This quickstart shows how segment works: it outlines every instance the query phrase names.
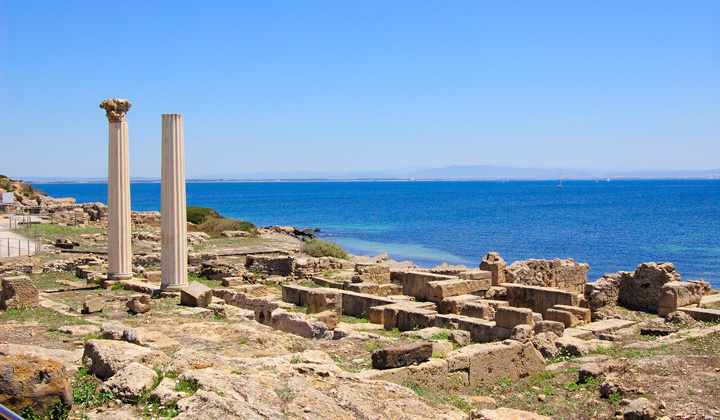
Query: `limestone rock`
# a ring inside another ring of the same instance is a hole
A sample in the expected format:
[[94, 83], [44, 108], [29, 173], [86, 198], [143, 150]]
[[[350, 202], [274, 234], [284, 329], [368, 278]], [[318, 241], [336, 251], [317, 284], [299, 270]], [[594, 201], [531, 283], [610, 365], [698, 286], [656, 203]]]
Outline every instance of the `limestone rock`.
[[656, 417], [656, 408], [652, 402], [645, 398], [639, 398], [632, 401], [623, 411], [623, 420], [654, 420]]
[[105, 388], [116, 395], [119, 399], [133, 401], [139, 399], [143, 393], [151, 389], [158, 376], [154, 370], [137, 362], [132, 362], [121, 369], [104, 384]]
[[510, 336], [510, 339], [518, 341], [523, 342], [527, 341], [531, 339], [533, 335], [533, 327], [529, 325], [525, 324], [515, 325]]
[[20, 308], [37, 306], [39, 303], [39, 294], [38, 290], [27, 276], [18, 276], [14, 277], [3, 277], [1, 281], [2, 287], [0, 294], [0, 309]]
[[133, 362], [137, 362], [149, 365], [153, 365], [169, 361], [169, 358], [163, 353], [144, 347], [121, 341], [103, 340], [91, 339], [86, 342], [83, 357], [89, 372], [94, 374], [101, 379], [106, 379], [114, 375], [122, 368]]
[[103, 298], [98, 297], [91, 299], [87, 300], [83, 303], [83, 307], [82, 312], [88, 314], [96, 313], [101, 312], [104, 308], [105, 303]]
[[74, 325], [70, 326], [63, 326], [58, 328], [57, 331], [63, 333], [68, 334], [73, 337], [82, 336], [86, 336], [90, 334], [95, 334], [100, 332], [101, 328], [96, 325]]
[[166, 405], [185, 397], [187, 394], [184, 392], [174, 390], [176, 383], [174, 379], [169, 378], [165, 377], [156, 388], [152, 390], [151, 395], [153, 397], [158, 398], [160, 403]]
[[188, 286], [181, 289], [181, 305], [188, 306], [205, 308], [212, 302], [212, 290], [205, 285], [196, 281], [192, 281]]
[[493, 286], [496, 286], [500, 284], [505, 282], [505, 271], [508, 264], [501, 258], [497, 252], [489, 252], [483, 259], [479, 267], [480, 270], [491, 271], [491, 281]]
[[470, 332], [461, 330], [454, 330], [450, 333], [450, 337], [453, 342], [459, 346], [463, 347], [471, 344], [471, 336]]
[[338, 312], [342, 312], [342, 296], [340, 292], [336, 290], [313, 290], [315, 289], [307, 291], [307, 300], [308, 306], [307, 313], [309, 314], [323, 312], [329, 310]]
[[521, 410], [506, 408], [499, 408], [492, 410], [471, 410], [469, 419], [473, 420], [475, 419], [480, 420], [548, 420], [552, 419], [549, 417]]
[[129, 408], [122, 407], [115, 410], [106, 410], [102, 409], [95, 412], [90, 412], [85, 415], [88, 420], [140, 420], [141, 418], [137, 416], [133, 410]]
[[680, 324], [688, 324], [694, 322], [694, 319], [688, 314], [684, 312], [679, 311], [675, 311], [668, 314], [665, 318], [665, 323]]
[[532, 339], [533, 346], [541, 353], [544, 358], [550, 358], [554, 356], [558, 351], [556, 344], [558, 337], [556, 334], [550, 331], [546, 331], [548, 332], [537, 333]]
[[0, 403], [19, 414], [27, 404], [31, 404], [39, 418], [44, 418], [46, 411], [54, 407], [58, 402], [68, 407], [72, 406], [72, 390], [65, 369], [60, 362], [42, 357], [21, 355], [13, 357], [0, 359]]
[[139, 295], [131, 296], [126, 305], [128, 310], [136, 314], [140, 314], [144, 313], [149, 312], [151, 308], [151, 304], [149, 296], [142, 294], [144, 295]]
[[321, 322], [314, 321], [304, 314], [289, 312], [283, 309], [276, 309], [271, 314], [271, 324], [272, 328], [298, 335], [305, 338], [328, 339], [332, 339], [332, 334], [328, 329], [326, 325]]
[[313, 315], [318, 321], [325, 324], [329, 330], [334, 330], [342, 320], [340, 313], [332, 310], [328, 310]]
[[584, 290], [584, 294], [592, 311], [596, 311], [603, 307], [615, 307], [618, 303], [619, 285], [623, 278], [633, 275], [629, 272], [620, 272], [611, 274], [605, 274], [604, 277], [592, 283], [586, 283]]
[[640, 264], [631, 276], [624, 276], [621, 280], [619, 287], [618, 304], [622, 305], [630, 309], [638, 310], [657, 313], [659, 306], [659, 301], [663, 293], [662, 288], [666, 283], [682, 281], [680, 275], [676, 273], [674, 265], [670, 263], [657, 263], [652, 262]]
[[544, 320], [539, 322], [536, 322], [534, 331], [536, 335], [545, 332], [552, 332], [559, 337], [563, 335], [565, 327], [562, 322]]
[[589, 380], [599, 378], [603, 373], [602, 367], [596, 363], [586, 363], [581, 366], [578, 375], [578, 383], [581, 384], [585, 383]]
[[432, 343], [415, 343], [404, 346], [381, 349], [374, 350], [371, 355], [373, 369], [382, 369], [395, 368], [423, 362], [429, 360], [432, 355]]

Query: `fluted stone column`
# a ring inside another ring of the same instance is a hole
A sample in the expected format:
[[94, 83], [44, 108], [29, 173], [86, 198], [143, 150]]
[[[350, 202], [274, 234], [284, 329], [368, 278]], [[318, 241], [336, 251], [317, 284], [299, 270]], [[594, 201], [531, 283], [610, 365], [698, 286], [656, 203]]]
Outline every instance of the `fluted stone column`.
[[125, 115], [132, 105], [128, 100], [120, 99], [107, 99], [100, 104], [100, 108], [105, 109], [109, 124], [108, 194], [108, 279], [113, 280], [132, 279], [132, 269], [130, 196], [128, 127]]
[[183, 118], [182, 114], [162, 114], [162, 143], [161, 228], [162, 244], [161, 267], [161, 290], [174, 290], [181, 289], [188, 285], [187, 274], [187, 235], [186, 212], [186, 193], [185, 178]]

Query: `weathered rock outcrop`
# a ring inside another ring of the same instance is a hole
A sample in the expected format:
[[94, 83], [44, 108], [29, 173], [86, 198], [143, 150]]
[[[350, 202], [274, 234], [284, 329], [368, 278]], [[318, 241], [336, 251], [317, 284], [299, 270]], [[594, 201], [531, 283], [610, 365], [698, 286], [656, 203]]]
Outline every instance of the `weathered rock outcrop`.
[[639, 310], [656, 313], [658, 312], [660, 298], [663, 293], [663, 286], [667, 283], [681, 281], [681, 277], [675, 270], [675, 266], [671, 263], [656, 263], [652, 262], [640, 264], [632, 276], [622, 276], [619, 286], [618, 299], [617, 303], [630, 309]]
[[122, 368], [133, 362], [137, 362], [148, 365], [153, 365], [170, 361], [164, 353], [123, 341], [105, 340], [91, 339], [86, 342], [83, 357], [84, 362], [88, 367], [88, 371], [103, 379], [109, 378], [116, 374]]
[[34, 412], [40, 418], [45, 418], [46, 413], [57, 405], [68, 408], [72, 406], [72, 390], [65, 369], [60, 362], [42, 357], [22, 355], [18, 356], [0, 359], [0, 403], [19, 414], [27, 405], [31, 405]]

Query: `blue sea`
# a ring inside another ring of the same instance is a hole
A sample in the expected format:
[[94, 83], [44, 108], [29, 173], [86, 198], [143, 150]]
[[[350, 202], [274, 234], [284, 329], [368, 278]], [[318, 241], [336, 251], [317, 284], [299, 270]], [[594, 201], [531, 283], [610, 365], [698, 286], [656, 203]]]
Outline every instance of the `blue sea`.
[[[634, 269], [642, 262], [672, 261], [684, 279], [705, 279], [720, 289], [720, 180], [649, 180], [608, 182], [604, 181], [564, 181], [562, 190], [552, 181], [308, 182], [228, 182], [187, 184], [187, 204], [214, 208], [223, 216], [248, 220], [259, 226], [284, 225], [319, 228], [324, 239], [336, 242], [353, 254], [376, 255], [384, 251], [395, 260], [410, 260], [422, 267], [431, 267], [443, 262], [477, 267], [486, 252], [496, 251], [509, 263], [530, 258], [570, 258], [590, 265], [589, 281], [594, 281], [605, 273]], [[107, 202], [107, 184], [34, 184], [53, 197], [75, 197], [78, 202]], [[132, 209], [138, 211], [160, 210], [160, 183], [132, 183], [131, 188]]]

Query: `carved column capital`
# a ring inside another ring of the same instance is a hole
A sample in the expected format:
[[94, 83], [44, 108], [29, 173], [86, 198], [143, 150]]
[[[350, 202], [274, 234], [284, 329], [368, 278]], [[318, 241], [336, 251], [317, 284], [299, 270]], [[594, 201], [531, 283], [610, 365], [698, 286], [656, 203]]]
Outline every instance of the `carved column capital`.
[[130, 109], [131, 105], [129, 101], [125, 99], [120, 99], [113, 98], [109, 99], [106, 99], [98, 106], [106, 110], [106, 116], [110, 123], [117, 122], [126, 122], [126, 112]]

